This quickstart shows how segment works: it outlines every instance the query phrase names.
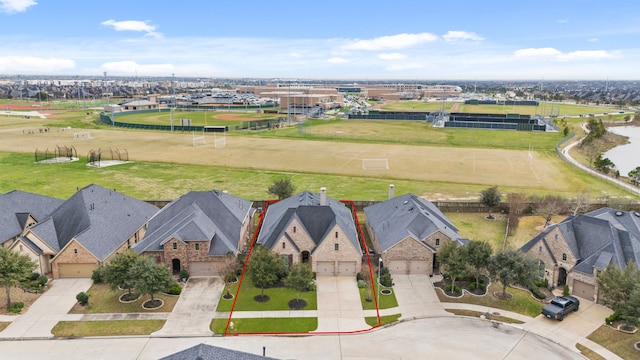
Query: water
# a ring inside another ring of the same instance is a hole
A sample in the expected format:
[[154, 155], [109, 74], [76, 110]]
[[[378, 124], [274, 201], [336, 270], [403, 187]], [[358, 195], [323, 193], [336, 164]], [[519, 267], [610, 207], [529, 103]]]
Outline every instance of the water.
[[622, 176], [627, 176], [630, 171], [640, 166], [640, 127], [630, 126], [623, 126], [619, 127], [609, 127], [607, 130], [615, 134], [625, 136], [629, 138], [629, 144], [621, 145], [614, 148], [604, 153], [602, 158], [609, 158], [615, 165]]

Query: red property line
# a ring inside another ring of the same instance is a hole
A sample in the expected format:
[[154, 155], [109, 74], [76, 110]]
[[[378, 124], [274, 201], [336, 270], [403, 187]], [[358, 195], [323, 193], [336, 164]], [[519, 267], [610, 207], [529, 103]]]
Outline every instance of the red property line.
[[[267, 208], [272, 203], [278, 202], [278, 200], [267, 200], [264, 204], [263, 209], [260, 215], [260, 220], [253, 236], [247, 256], [245, 260], [242, 272], [235, 295], [234, 299], [224, 332], [224, 336], [240, 336], [263, 335], [344, 335], [361, 333], [366, 332], [381, 326], [380, 313], [378, 305], [376, 290], [374, 293], [374, 300], [376, 307], [377, 325], [367, 329], [349, 331], [301, 332], [273, 332], [251, 333], [243, 333], [229, 334], [228, 331], [239, 294], [249, 260], [257, 239], [257, 236], [261, 228]], [[366, 243], [358, 218], [354, 200], [339, 200], [343, 203], [350, 206], [357, 229], [361, 244], [366, 255], [369, 270], [372, 289], [375, 289], [374, 279], [369, 252]]]

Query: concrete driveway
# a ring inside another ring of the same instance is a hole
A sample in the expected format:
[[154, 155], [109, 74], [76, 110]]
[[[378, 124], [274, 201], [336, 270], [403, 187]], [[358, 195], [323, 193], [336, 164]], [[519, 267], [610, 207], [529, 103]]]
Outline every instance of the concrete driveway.
[[79, 292], [87, 291], [92, 283], [92, 279], [78, 278], [70, 279], [57, 279], [52, 281], [50, 288], [37, 299], [29, 308], [26, 313], [16, 318], [4, 331], [0, 332], [0, 338], [46, 338], [53, 337], [51, 330], [58, 322], [64, 318], [67, 313], [77, 301], [75, 297]]
[[152, 334], [153, 337], [176, 336], [210, 336], [212, 333], [209, 328], [211, 320], [215, 312], [216, 307], [224, 287], [224, 282], [221, 277], [191, 277], [184, 286], [181, 295], [172, 312], [168, 317], [166, 322], [162, 329]]
[[362, 306], [355, 276], [318, 276], [316, 280], [317, 285], [318, 325], [316, 332], [345, 332], [369, 329], [370, 327], [364, 320], [364, 313]]
[[395, 313], [401, 313], [401, 319], [409, 319], [430, 316], [450, 316], [451, 314], [445, 311], [438, 298], [433, 287], [431, 280], [428, 275], [399, 275], [395, 274], [393, 277], [395, 295], [398, 302], [398, 309]]

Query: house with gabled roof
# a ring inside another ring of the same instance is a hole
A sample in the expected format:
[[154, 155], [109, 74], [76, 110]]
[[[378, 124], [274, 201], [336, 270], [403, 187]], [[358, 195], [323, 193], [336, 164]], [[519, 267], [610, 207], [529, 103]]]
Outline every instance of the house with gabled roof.
[[63, 200], [16, 190], [4, 194], [0, 194], [0, 245], [8, 247], [21, 238], [23, 243], [15, 247], [17, 251], [30, 256], [33, 261], [39, 264], [38, 272], [43, 273], [47, 273], [48, 265], [48, 259], [40, 259], [38, 251], [31, 251], [26, 248], [33, 248], [33, 243], [23, 236], [29, 229], [40, 221], [46, 218], [65, 201]]
[[597, 274], [611, 264], [623, 270], [631, 260], [637, 264], [640, 260], [640, 213], [634, 211], [628, 212], [605, 207], [582, 215], [571, 216], [559, 223], [551, 225], [523, 246], [521, 250], [538, 258], [545, 277], [553, 286], [563, 286], [568, 283], [571, 294], [590, 301], [600, 301], [597, 280]]
[[276, 360], [275, 358], [258, 355], [220, 347], [202, 343], [159, 359], [162, 360]]
[[224, 275], [224, 258], [227, 253], [237, 254], [243, 250], [250, 238], [255, 210], [251, 201], [242, 199], [221, 191], [213, 190], [211, 191], [192, 191], [166, 205], [154, 216], [149, 220], [144, 238], [132, 248], [137, 252], [155, 257], [157, 262], [166, 264], [175, 274], [185, 269], [193, 276]]
[[257, 239], [257, 243], [264, 245], [282, 256], [288, 264], [301, 263], [309, 263], [317, 275], [327, 275], [331, 276], [354, 275], [361, 270], [362, 256], [362, 251], [353, 215], [350, 208], [342, 202], [327, 197], [326, 189], [322, 188], [319, 194], [306, 191], [272, 204], [267, 207]]
[[393, 197], [393, 187], [390, 187], [390, 199], [364, 208], [366, 219], [366, 227], [376, 253], [380, 254], [384, 265], [393, 274], [426, 274], [431, 275], [439, 272], [437, 257], [438, 248], [448, 242], [454, 241], [460, 246], [469, 242], [458, 234], [458, 230], [444, 214], [432, 203], [415, 195], [409, 193], [398, 197]]
[[146, 223], [159, 210], [155, 206], [106, 188], [93, 184], [79, 190], [44, 219], [31, 227], [11, 245], [11, 249], [21, 249], [27, 252], [31, 252], [54, 278], [67, 277], [90, 277], [94, 269], [106, 262], [117, 253], [131, 246], [143, 237]]

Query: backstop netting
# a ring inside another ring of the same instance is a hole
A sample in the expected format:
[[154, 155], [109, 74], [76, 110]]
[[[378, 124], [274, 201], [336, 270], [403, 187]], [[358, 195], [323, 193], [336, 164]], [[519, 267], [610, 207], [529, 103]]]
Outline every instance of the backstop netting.
[[194, 131], [193, 133], [192, 131], [192, 136], [193, 146], [196, 147], [203, 146], [207, 144], [206, 139], [204, 135], [204, 131], [203, 131], [201, 136], [196, 136]]
[[68, 162], [73, 161], [78, 159], [77, 150], [72, 146], [61, 146], [57, 145], [53, 150], [48, 149], [48, 148], [44, 150], [36, 149], [34, 154], [36, 163], [45, 163], [64, 162]]

